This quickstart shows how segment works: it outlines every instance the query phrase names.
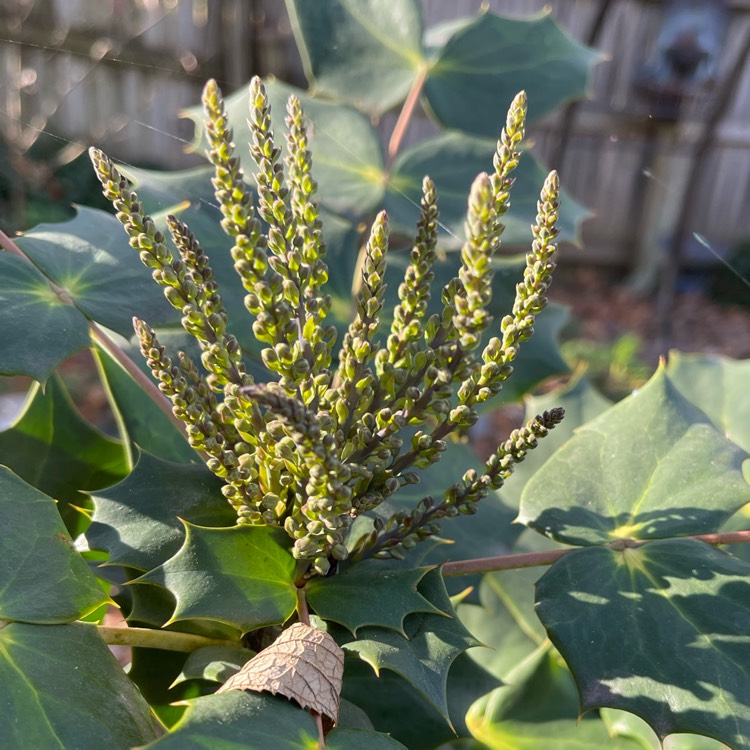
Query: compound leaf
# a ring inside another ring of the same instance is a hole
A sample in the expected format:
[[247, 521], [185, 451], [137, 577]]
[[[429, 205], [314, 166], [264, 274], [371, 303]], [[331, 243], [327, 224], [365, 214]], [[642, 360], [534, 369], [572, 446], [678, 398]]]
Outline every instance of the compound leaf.
[[289, 549], [289, 538], [283, 530], [272, 527], [237, 526], [229, 528], [209, 528], [184, 522], [186, 537], [182, 548], [165, 563], [135, 581], [159, 584], [169, 589], [176, 597], [176, 607], [171, 622], [193, 619], [215, 620], [248, 632], [264, 626], [283, 623], [294, 611], [297, 601], [297, 589], [294, 582], [295, 561]]
[[617, 551], [602, 547], [575, 550], [555, 563], [536, 585], [536, 610], [550, 636], [574, 674], [581, 697], [582, 710], [603, 707], [623, 709], [643, 717], [660, 738], [679, 731], [710, 736], [736, 749], [750, 747], [750, 679], [747, 668], [750, 640], [744, 625], [750, 605], [750, 565], [695, 539], [674, 539], [651, 542], [639, 547]]
[[439, 610], [418, 591], [418, 584], [431, 569], [426, 567], [411, 569], [384, 569], [376, 563], [372, 565], [360, 564], [337, 576], [312, 579], [306, 587], [308, 602], [319, 617], [339, 623], [356, 635], [359, 629], [366, 626], [375, 626], [393, 630], [405, 636], [404, 620], [408, 615], [418, 612], [440, 614]]
[[143, 451], [139, 456], [133, 471], [119, 484], [94, 494], [94, 513], [92, 523], [86, 534], [91, 547], [109, 552], [109, 564], [117, 564], [147, 571], [161, 564], [178, 551], [185, 537], [180, 518], [205, 526], [232, 526], [236, 521], [236, 515], [221, 494], [221, 481], [203, 465], [182, 465], [164, 461]]
[[747, 454], [723, 436], [704, 414], [682, 397], [661, 367], [644, 387], [581, 428], [526, 484], [521, 501], [519, 521], [561, 542], [579, 545], [607, 543], [619, 538], [651, 539], [714, 532], [735, 512], [750, 500], [750, 487], [743, 479], [742, 466]]

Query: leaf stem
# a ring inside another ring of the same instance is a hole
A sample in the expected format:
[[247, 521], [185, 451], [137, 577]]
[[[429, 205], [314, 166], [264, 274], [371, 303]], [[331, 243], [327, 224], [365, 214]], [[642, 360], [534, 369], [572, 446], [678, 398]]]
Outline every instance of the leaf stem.
[[[550, 565], [581, 546], [567, 549], [558, 549], [545, 551], [465, 560], [445, 563], [442, 567], [443, 577], [451, 577], [513, 569]], [[683, 537], [678, 537], [698, 540], [710, 545], [715, 545], [750, 543], [750, 530], [744, 531], [716, 533]], [[614, 550], [622, 550], [628, 548], [636, 548], [654, 541], [664, 541], [660, 539], [646, 540], [624, 539], [619, 539], [602, 546]]]
[[421, 94], [426, 78], [428, 70], [427, 64], [422, 64], [419, 69], [416, 77], [413, 82], [406, 99], [402, 107], [394, 127], [388, 146], [387, 157], [385, 168], [386, 175], [389, 174], [394, 160], [399, 150], [401, 143], [410, 123]]
[[201, 647], [210, 646], [221, 646], [243, 648], [242, 642], [224, 639], [216, 639], [194, 634], [146, 628], [132, 627], [97, 626], [98, 631], [104, 642], [110, 645], [120, 645], [134, 647], [153, 648], [171, 651], [186, 652], [191, 652]]
[[[297, 612], [300, 622], [305, 625], [310, 626], [309, 610], [306, 599], [305, 587], [303, 585], [297, 587]], [[323, 724], [322, 715], [313, 710], [308, 710], [315, 722], [318, 732], [318, 743], [317, 750], [326, 750], [325, 737], [325, 732]]]

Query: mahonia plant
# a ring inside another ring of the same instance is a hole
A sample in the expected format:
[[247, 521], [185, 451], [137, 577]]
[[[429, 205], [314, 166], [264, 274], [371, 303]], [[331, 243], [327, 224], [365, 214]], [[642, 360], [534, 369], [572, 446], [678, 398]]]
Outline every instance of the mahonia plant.
[[489, 324], [493, 269], [525, 126], [526, 98], [522, 92], [513, 101], [493, 159], [493, 174], [481, 173], [471, 187], [459, 274], [441, 290], [442, 313], [428, 315], [439, 225], [435, 184], [425, 177], [416, 237], [389, 332], [381, 331], [389, 234], [386, 212], [375, 217], [364, 251], [354, 317], [334, 358], [337, 328], [327, 322], [332, 300], [324, 291], [328, 275], [305, 119], [297, 97], [288, 99], [286, 160], [274, 140], [269, 102], [259, 77], [250, 85], [251, 154], [256, 164], [257, 204], [245, 181], [220, 89], [213, 80], [206, 85], [203, 98], [215, 193], [236, 270], [247, 293], [244, 304], [253, 317], [252, 331], [262, 346], [261, 359], [276, 381], [257, 384], [247, 371], [238, 340], [229, 332], [227, 314], [205, 253], [188, 227], [173, 215], [167, 218], [171, 247], [110, 159], [96, 148], [90, 151], [96, 172], [133, 245], [170, 302], [182, 315], [182, 326], [201, 345], [201, 368], [181, 351], [172, 359], [147, 323], [135, 318], [134, 327], [149, 368], [208, 468], [224, 481], [223, 493], [236, 511], [239, 524], [281, 526], [293, 540], [293, 552], [306, 575], [325, 575], [335, 560], [403, 556], [406, 549], [438, 532], [441, 519], [476, 512], [477, 503], [492, 489], [500, 487], [518, 462], [564, 416], [560, 408], [543, 413], [500, 445], [480, 473], [470, 470], [438, 500], [427, 496], [413, 510], [375, 517], [373, 530], [352, 543], [348, 535], [353, 519], [376, 509], [402, 487], [420, 481], [416, 471], [439, 461], [447, 436], [463, 432], [477, 421], [477, 406], [496, 395], [510, 374], [521, 343], [532, 337], [535, 317], [543, 310], [555, 263], [559, 190], [558, 174], [551, 172], [543, 185], [523, 280], [517, 286], [513, 310], [500, 321], [500, 333], [478, 351]]

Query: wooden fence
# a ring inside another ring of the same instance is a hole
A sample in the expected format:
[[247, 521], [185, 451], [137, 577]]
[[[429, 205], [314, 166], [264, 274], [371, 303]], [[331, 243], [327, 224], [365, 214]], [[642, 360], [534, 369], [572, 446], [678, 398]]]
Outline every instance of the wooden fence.
[[[193, 127], [174, 113], [197, 102], [203, 81], [213, 75], [229, 89], [245, 82], [253, 72], [272, 73], [301, 83], [301, 70], [282, 0], [4, 0], [0, 7], [0, 122], [6, 139], [25, 149], [45, 129], [83, 146], [96, 141], [122, 160], [176, 168], [196, 162], [184, 152]], [[653, 0], [489, 0], [492, 11], [521, 17], [548, 9], [573, 36], [600, 49], [608, 58], [595, 69], [589, 101], [555, 113], [534, 128], [535, 152], [562, 173], [568, 192], [596, 213], [585, 225], [583, 260], [627, 266], [646, 266], [658, 251], [652, 246], [678, 226], [686, 238], [697, 232], [718, 252], [750, 233], [750, 66], [745, 66], [734, 82], [729, 107], [708, 134], [705, 127], [715, 106], [716, 92], [699, 97], [677, 127], [664, 132], [653, 125], [633, 90], [633, 74], [651, 53], [659, 27], [663, 3]], [[732, 17], [719, 79], [727, 80], [750, 35], [750, 0], [731, 0]], [[422, 0], [427, 25], [476, 13], [481, 0]], [[699, 150], [703, 152], [697, 190], [685, 183]], [[408, 135], [411, 140], [430, 132], [429, 122], [417, 122]], [[702, 259], [710, 256], [710, 251], [694, 242]], [[691, 200], [692, 210], [685, 212], [685, 199]]]

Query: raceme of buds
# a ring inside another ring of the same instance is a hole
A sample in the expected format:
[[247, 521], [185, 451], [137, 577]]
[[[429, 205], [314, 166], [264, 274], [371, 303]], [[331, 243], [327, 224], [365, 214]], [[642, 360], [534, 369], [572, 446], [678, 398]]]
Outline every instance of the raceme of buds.
[[375, 517], [372, 531], [357, 539], [350, 538], [355, 517], [374, 511], [404, 486], [419, 483], [419, 470], [441, 459], [449, 435], [466, 430], [478, 419], [476, 405], [496, 395], [510, 374], [520, 346], [532, 335], [535, 318], [546, 304], [556, 248], [559, 182], [555, 172], [546, 179], [539, 201], [533, 243], [512, 311], [499, 323], [498, 332], [480, 352], [483, 336], [493, 323], [488, 311], [492, 293], [493, 267], [524, 135], [526, 96], [515, 97], [497, 144], [492, 174], [480, 174], [471, 187], [459, 273], [440, 290], [441, 311], [429, 313], [439, 224], [435, 184], [425, 177], [416, 235], [389, 330], [381, 330], [390, 229], [385, 211], [377, 215], [362, 253], [355, 289], [355, 315], [335, 354], [336, 328], [326, 322], [332, 303], [325, 291], [328, 271], [306, 122], [298, 98], [288, 99], [285, 159], [274, 137], [269, 98], [258, 77], [250, 85], [250, 152], [255, 164], [255, 196], [245, 181], [219, 86], [210, 80], [203, 93], [209, 160], [214, 168], [213, 185], [234, 265], [247, 294], [244, 300], [270, 381], [256, 384], [248, 372], [204, 250], [184, 221], [169, 215], [162, 233], [110, 159], [96, 149], [90, 150], [96, 173], [135, 249], [202, 350], [199, 364], [180, 351], [173, 360], [145, 321], [134, 321], [143, 356], [195, 449], [224, 484], [223, 494], [236, 510], [239, 524], [282, 526], [291, 539], [294, 557], [307, 563], [307, 575], [325, 575], [333, 562], [347, 558], [402, 556], [412, 545], [437, 533], [442, 519], [475, 512], [479, 501], [511, 475], [513, 468], [562, 417], [562, 410], [547, 412], [513, 433], [488, 460], [481, 474], [470, 470], [438, 500], [426, 496], [413, 509]]

